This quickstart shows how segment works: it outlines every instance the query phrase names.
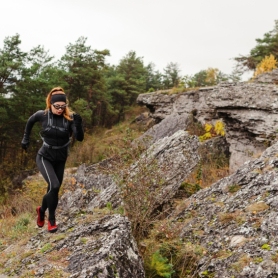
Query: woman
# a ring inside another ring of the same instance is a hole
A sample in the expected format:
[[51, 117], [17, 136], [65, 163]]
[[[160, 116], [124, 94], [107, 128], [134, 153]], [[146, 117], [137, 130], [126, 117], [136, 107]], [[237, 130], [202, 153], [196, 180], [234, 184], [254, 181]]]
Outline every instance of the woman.
[[72, 113], [67, 104], [68, 102], [64, 90], [60, 87], [56, 87], [50, 91], [46, 99], [46, 109], [37, 111], [28, 120], [26, 125], [23, 139], [21, 143], [23, 149], [28, 150], [30, 134], [34, 124], [40, 122], [42, 129], [40, 133], [43, 141], [43, 145], [39, 150], [37, 154], [36, 161], [38, 168], [44, 178], [48, 184], [47, 192], [43, 197], [41, 206], [37, 207], [37, 224], [40, 228], [44, 226], [45, 220], [45, 212], [48, 208], [48, 231], [52, 233], [57, 231], [57, 227], [55, 217], [55, 213], [58, 203], [58, 193], [63, 180], [64, 170], [69, 148], [70, 140], [72, 133], [78, 141], [83, 141], [84, 135], [82, 124], [82, 119], [80, 115]]

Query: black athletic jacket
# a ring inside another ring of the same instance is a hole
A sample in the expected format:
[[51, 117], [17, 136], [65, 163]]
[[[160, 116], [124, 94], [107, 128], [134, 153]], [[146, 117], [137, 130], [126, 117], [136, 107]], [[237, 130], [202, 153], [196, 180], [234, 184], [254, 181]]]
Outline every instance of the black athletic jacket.
[[78, 141], [83, 141], [84, 135], [82, 124], [75, 125], [74, 121], [69, 121], [64, 118], [63, 115], [59, 115], [53, 114], [49, 109], [49, 112], [45, 112], [44, 110], [39, 110], [31, 116], [28, 120], [26, 125], [23, 139], [25, 142], [29, 142], [30, 133], [33, 127], [36, 122], [40, 122], [42, 128], [41, 132], [40, 132], [44, 142], [41, 148], [39, 149], [38, 154], [42, 156], [51, 161], [66, 161], [68, 154], [68, 150], [70, 138], [73, 134]]

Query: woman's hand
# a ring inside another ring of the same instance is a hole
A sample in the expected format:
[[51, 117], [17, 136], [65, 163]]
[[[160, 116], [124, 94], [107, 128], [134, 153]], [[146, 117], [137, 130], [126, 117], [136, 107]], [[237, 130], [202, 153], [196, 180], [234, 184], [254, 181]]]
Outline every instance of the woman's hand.
[[81, 126], [82, 122], [82, 117], [78, 114], [73, 114], [73, 119], [75, 126]]
[[24, 137], [21, 143], [22, 149], [27, 150], [29, 146], [29, 140], [25, 138]]

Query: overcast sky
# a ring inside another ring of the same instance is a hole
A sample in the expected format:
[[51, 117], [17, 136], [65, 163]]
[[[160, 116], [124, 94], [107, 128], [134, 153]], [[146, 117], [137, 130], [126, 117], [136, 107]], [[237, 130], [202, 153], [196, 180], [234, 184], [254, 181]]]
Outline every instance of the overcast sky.
[[25, 52], [36, 46], [43, 45], [57, 60], [64, 54], [69, 43], [75, 43], [78, 38], [82, 36], [87, 37], [87, 44], [98, 50], [108, 49], [111, 56], [107, 59], [108, 63], [116, 65], [131, 50], [136, 52], [137, 56], [142, 57], [145, 65], [151, 62], [155, 64], [155, 69], [161, 71], [171, 62], [178, 64], [182, 75], [191, 75], [210, 67], [217, 68], [227, 75], [231, 73], [235, 64], [232, 58], [242, 55], [247, 55], [256, 44], [255, 38], [263, 38], [263, 35], [274, 28], [275, 21], [278, 17], [278, 0], [137, 0], [1, 0], [0, 33], [0, 48], [2, 48], [4, 39], [9, 36], [13, 36], [18, 33], [22, 41], [21, 47]]

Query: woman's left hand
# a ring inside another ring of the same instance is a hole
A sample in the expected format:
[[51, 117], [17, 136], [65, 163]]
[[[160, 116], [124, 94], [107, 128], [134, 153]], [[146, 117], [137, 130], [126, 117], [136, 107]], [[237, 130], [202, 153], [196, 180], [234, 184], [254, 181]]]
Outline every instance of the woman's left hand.
[[82, 123], [82, 117], [78, 114], [73, 114], [73, 119], [75, 126], [80, 126]]

